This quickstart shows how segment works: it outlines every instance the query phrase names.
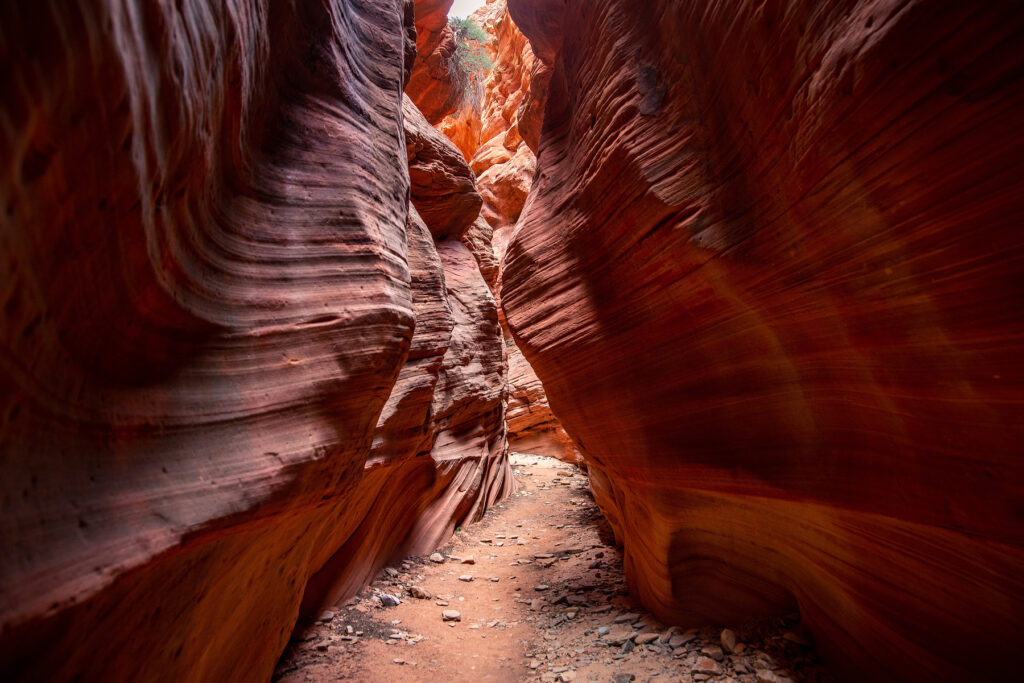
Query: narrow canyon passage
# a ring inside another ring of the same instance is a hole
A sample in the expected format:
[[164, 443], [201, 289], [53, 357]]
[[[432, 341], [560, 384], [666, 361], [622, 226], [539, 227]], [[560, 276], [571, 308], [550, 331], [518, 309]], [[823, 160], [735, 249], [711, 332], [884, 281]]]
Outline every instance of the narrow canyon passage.
[[1003, 681], [1019, 679], [1024, 617], [1024, 3], [905, 0], [6, 0], [0, 3], [0, 680], [21, 683], [252, 683], [339, 680], [667, 681], [729, 683]]
[[296, 632], [273, 677], [279, 683], [351, 681], [572, 681], [660, 683], [739, 680], [746, 675], [761, 683], [832, 680], [818, 663], [812, 646], [799, 632], [798, 615], [746, 623], [729, 629], [666, 627], [629, 596], [622, 569], [622, 556], [590, 493], [586, 475], [576, 467], [547, 457], [512, 453], [510, 459], [518, 485], [517, 492], [429, 556], [411, 557], [383, 568], [371, 585], [357, 596], [324, 610], [313, 624]]

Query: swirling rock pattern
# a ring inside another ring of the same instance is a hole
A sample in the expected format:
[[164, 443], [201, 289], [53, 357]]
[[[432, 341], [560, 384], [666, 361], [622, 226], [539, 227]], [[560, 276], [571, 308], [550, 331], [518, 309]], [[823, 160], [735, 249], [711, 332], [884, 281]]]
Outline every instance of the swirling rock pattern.
[[636, 595], [663, 618], [692, 625], [798, 609], [838, 675], [853, 680], [998, 680], [1013, 677], [1024, 628], [1024, 526], [1021, 519], [1024, 359], [1024, 246], [1019, 229], [1024, 212], [1024, 136], [1019, 129], [1024, 56], [1017, 47], [1024, 15], [1005, 4], [969, 5], [944, 0], [827, 2], [509, 0], [511, 15], [553, 68], [535, 182], [503, 264], [501, 299], [511, 329], [547, 390], [552, 407], [587, 458], [597, 498], [625, 546], [627, 572]]
[[[0, 269], [5, 310], [0, 350], [0, 668], [8, 678], [35, 680], [266, 680], [301, 608], [354, 589], [392, 552], [438, 540], [453, 522], [471, 518], [508, 491], [501, 416], [502, 356], [494, 301], [456, 258], [449, 281], [425, 225], [408, 210], [409, 174], [402, 115], [402, 88], [411, 69], [410, 3], [399, 0], [204, 3], [72, 2], [5, 4], [0, 10], [0, 53], [11, 68], [0, 84], [4, 118], [0, 180]], [[449, 366], [469, 357], [486, 369], [480, 387]]]

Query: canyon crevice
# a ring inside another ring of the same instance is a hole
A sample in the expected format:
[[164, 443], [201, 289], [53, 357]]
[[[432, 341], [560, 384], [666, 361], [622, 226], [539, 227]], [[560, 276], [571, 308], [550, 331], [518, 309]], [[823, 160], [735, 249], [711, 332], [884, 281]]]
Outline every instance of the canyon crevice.
[[1024, 634], [1024, 423], [1024, 243], [1023, 12], [1009, 3], [959, 3], [952, 0], [710, 0], [490, 0], [474, 14], [492, 62], [478, 106], [468, 106], [451, 69], [461, 40], [447, 23], [452, 0], [12, 2], [0, 6], [0, 155], [0, 294], [0, 671], [11, 681], [269, 681], [287, 642], [324, 609], [345, 603], [393, 559], [431, 553], [515, 492], [508, 451], [548, 455], [579, 466], [621, 549], [629, 595], [667, 624], [706, 629], [794, 615], [838, 680], [1012, 680]]

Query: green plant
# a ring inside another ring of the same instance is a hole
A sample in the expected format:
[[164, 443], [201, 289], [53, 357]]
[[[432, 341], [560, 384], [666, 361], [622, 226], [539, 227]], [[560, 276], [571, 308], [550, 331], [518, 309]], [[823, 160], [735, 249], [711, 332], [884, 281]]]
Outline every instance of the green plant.
[[447, 63], [447, 70], [458, 99], [457, 106], [459, 111], [471, 109], [479, 114], [484, 94], [484, 81], [488, 72], [495, 66], [485, 49], [491, 38], [479, 25], [467, 18], [451, 17], [449, 21], [449, 26], [453, 32], [456, 46]]

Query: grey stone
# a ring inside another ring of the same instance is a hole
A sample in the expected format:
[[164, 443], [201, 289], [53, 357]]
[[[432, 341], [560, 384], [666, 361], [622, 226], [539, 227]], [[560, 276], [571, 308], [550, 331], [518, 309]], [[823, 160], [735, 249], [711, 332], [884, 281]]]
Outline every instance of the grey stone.
[[397, 606], [401, 604], [401, 600], [397, 597], [393, 595], [385, 593], [382, 593], [380, 596], [382, 606], [387, 607], [393, 607]]
[[461, 621], [461, 615], [458, 611], [454, 610], [444, 610], [442, 613], [442, 617], [443, 621], [453, 622], [457, 622]]

